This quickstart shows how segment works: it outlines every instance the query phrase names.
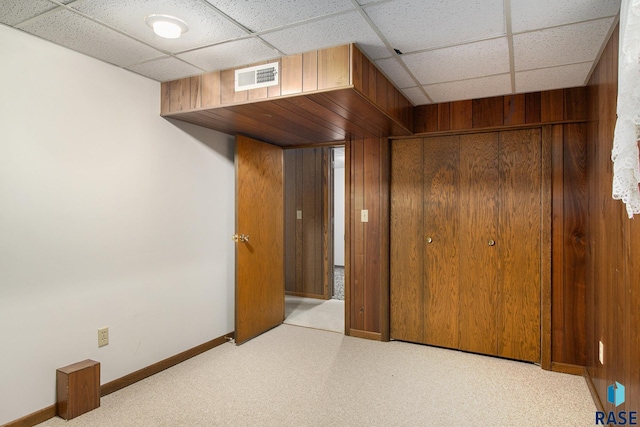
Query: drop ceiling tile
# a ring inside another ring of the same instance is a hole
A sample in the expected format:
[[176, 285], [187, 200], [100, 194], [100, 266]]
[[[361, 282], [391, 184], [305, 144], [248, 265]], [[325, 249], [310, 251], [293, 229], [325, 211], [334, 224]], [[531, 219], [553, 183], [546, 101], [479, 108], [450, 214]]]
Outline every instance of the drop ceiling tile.
[[592, 66], [591, 62], [528, 71], [518, 72], [515, 75], [516, 91], [519, 93], [548, 90], [572, 87], [583, 86]]
[[0, 23], [6, 24], [12, 26], [39, 15], [59, 6], [46, 0], [34, 0], [30, 1], [20, 0], [3, 0], [0, 9]]
[[146, 60], [162, 56], [161, 52], [105, 27], [68, 10], [60, 10], [60, 11], [37, 18], [17, 27], [23, 30], [71, 49], [119, 66], [126, 66]]
[[574, 23], [606, 17], [614, 16], [619, 12], [621, 0], [534, 0], [511, 0], [511, 13], [512, 29], [515, 33]]
[[166, 57], [127, 67], [128, 69], [135, 72], [161, 82], [168, 81], [190, 76], [201, 74], [205, 71], [199, 68], [172, 57]]
[[254, 38], [228, 42], [176, 55], [180, 58], [190, 63], [207, 71], [221, 70], [250, 64], [261, 61], [272, 59], [278, 57], [278, 53], [268, 47], [262, 42]]
[[[172, 53], [212, 44], [248, 35], [247, 33], [222, 16], [209, 6], [199, 1], [163, 0], [148, 1], [142, 0], [87, 0], [71, 7], [77, 10], [110, 25], [155, 47]], [[164, 14], [174, 16], [186, 22], [190, 29], [177, 39], [165, 39], [154, 34], [152, 30], [145, 22], [145, 17], [152, 14]]]
[[435, 103], [472, 99], [503, 95], [511, 93], [511, 79], [508, 73], [503, 75], [493, 76], [453, 82], [423, 86]]
[[286, 0], [273, 0], [269, 1], [259, 0], [206, 0], [238, 22], [254, 32], [259, 32], [334, 13], [353, 9], [353, 5], [350, 0], [316, 0], [312, 1]]
[[393, 47], [400, 50], [406, 54], [415, 51], [447, 46], [505, 35], [505, 22], [503, 0], [477, 0], [472, 2], [465, 0], [431, 1], [416, 0], [399, 0], [391, 2], [368, 6], [364, 9], [374, 23], [382, 32]]
[[383, 71], [388, 78], [394, 83], [396, 87], [401, 88], [411, 87], [416, 85], [416, 83], [411, 76], [399, 62], [399, 60], [395, 58], [389, 58], [376, 61], [375, 63], [378, 68]]
[[262, 35], [262, 38], [286, 54], [294, 54], [354, 42], [371, 58], [375, 59], [390, 56], [389, 51], [364, 19], [358, 12], [351, 12], [346, 14], [331, 17]]
[[461, 45], [453, 47], [406, 55], [401, 57], [410, 70], [422, 85], [461, 80], [489, 75], [495, 75], [509, 72], [510, 68], [508, 43], [505, 36], [497, 39]]
[[535, 69], [595, 60], [601, 46], [615, 18], [606, 18], [599, 20], [586, 22], [515, 35], [513, 37], [515, 71]]
[[431, 103], [420, 87], [414, 87], [402, 89], [403, 94], [415, 105], [422, 105]]

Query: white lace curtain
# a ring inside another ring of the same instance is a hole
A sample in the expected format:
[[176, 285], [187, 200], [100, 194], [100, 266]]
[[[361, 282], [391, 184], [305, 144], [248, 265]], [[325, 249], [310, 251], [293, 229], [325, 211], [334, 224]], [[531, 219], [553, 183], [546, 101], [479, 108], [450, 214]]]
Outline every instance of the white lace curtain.
[[627, 213], [631, 219], [634, 214], [640, 214], [640, 159], [639, 154], [640, 132], [640, 0], [622, 0], [620, 15], [620, 31], [618, 85], [617, 118], [612, 155], [614, 165], [613, 178], [613, 198], [621, 200], [626, 204]]

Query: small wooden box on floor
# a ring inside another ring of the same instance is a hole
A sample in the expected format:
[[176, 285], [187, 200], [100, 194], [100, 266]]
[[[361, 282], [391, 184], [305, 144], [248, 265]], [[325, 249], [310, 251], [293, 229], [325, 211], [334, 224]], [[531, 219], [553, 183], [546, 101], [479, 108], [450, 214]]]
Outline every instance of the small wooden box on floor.
[[57, 387], [57, 415], [65, 420], [69, 420], [99, 407], [100, 405], [100, 363], [92, 360], [86, 360], [61, 368], [57, 369], [56, 375]]

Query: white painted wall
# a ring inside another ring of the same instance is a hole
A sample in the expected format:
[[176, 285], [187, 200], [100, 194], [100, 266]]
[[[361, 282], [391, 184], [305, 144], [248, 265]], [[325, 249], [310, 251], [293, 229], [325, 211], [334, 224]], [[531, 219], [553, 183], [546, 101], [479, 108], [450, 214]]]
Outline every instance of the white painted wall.
[[[0, 50], [3, 56], [0, 68], [0, 306], [0, 346], [0, 425], [55, 403], [55, 369], [88, 358], [101, 362], [103, 384], [233, 330], [234, 248], [230, 238], [234, 228], [234, 190], [233, 137], [213, 131], [159, 117], [159, 83], [0, 25]], [[110, 345], [97, 348], [97, 328], [110, 328]]]
[[345, 174], [344, 157], [342, 157], [341, 162], [336, 158], [334, 172], [334, 265], [344, 266], [345, 252], [345, 243], [344, 239], [345, 227]]

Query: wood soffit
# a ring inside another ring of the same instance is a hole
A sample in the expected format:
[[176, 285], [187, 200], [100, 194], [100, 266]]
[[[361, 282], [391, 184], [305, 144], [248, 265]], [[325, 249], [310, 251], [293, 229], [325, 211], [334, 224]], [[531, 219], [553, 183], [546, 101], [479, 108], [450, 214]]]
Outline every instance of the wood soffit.
[[582, 87], [438, 104], [431, 104], [414, 107], [402, 94], [355, 46], [351, 44], [284, 57], [279, 60], [280, 74], [279, 84], [273, 87], [234, 92], [234, 69], [214, 72], [198, 76], [162, 83], [161, 92], [161, 115], [234, 135], [240, 134], [285, 147], [295, 147], [336, 143], [357, 138], [402, 137], [435, 133], [461, 132], [481, 129], [586, 120], [586, 88]]

